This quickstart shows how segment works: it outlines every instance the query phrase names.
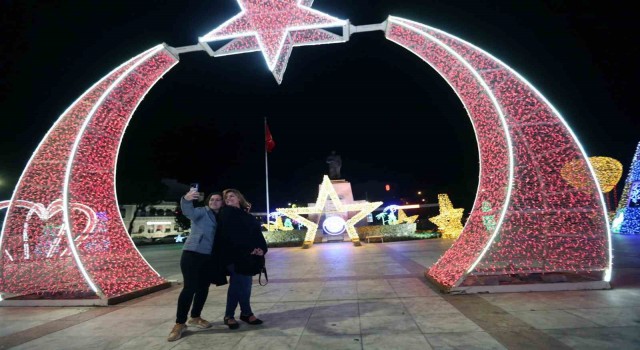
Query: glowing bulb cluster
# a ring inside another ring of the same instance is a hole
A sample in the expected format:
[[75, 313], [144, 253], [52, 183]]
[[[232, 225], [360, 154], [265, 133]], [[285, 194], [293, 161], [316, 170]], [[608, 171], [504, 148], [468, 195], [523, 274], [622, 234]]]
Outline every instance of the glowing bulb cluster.
[[[619, 181], [622, 175], [622, 164], [618, 161], [612, 158], [606, 157], [590, 157], [588, 160], [591, 164], [595, 172], [598, 182], [603, 193], [608, 193], [614, 188]], [[586, 167], [583, 159], [578, 159], [567, 162], [561, 169], [561, 177], [577, 190], [589, 190], [590, 182], [589, 180], [591, 176], [588, 167]]]
[[[462, 233], [454, 244], [427, 272], [428, 277], [445, 288], [451, 289], [467, 282], [472, 283], [474, 275], [505, 275], [517, 273], [556, 272], [574, 271], [581, 273], [601, 272], [605, 281], [611, 268], [611, 249], [604, 202], [582, 148], [560, 115], [533, 86], [502, 62], [476, 47], [455, 37], [431, 27], [396, 17], [390, 17], [387, 23], [386, 36], [424, 60], [446, 80], [464, 104], [472, 123], [478, 142], [480, 159], [480, 179], [476, 198]], [[561, 172], [563, 165], [578, 159], [576, 165], [583, 174], [580, 192], [563, 179]]]
[[[358, 222], [363, 219], [370, 213], [382, 204], [381, 202], [346, 204], [342, 204], [328, 176], [326, 174], [323, 179], [315, 205], [311, 207], [283, 208], [275, 209], [279, 212], [302, 224], [307, 227], [307, 231], [303, 245], [303, 248], [310, 248], [314, 241], [315, 235], [318, 228], [318, 224], [302, 216], [306, 214], [319, 214], [353, 212], [357, 211], [359, 212], [346, 221], [345, 226], [348, 234], [350, 238], [355, 245], [360, 245], [359, 238], [354, 226]], [[328, 198], [331, 200], [335, 208], [334, 212], [326, 212], [325, 207]]]
[[463, 230], [463, 226], [461, 222], [464, 210], [463, 208], [454, 208], [447, 194], [439, 194], [438, 197], [440, 213], [438, 216], [430, 218], [428, 219], [438, 226], [438, 230], [442, 233], [442, 238], [449, 239], [457, 239], [462, 231]]
[[281, 83], [282, 79], [289, 57], [294, 46], [322, 44], [341, 42], [346, 41], [342, 37], [319, 28], [339, 27], [346, 26], [348, 22], [309, 8], [314, 0], [283, 0], [273, 1], [251, 0], [237, 0], [241, 12], [199, 39], [201, 43], [230, 39], [235, 39], [218, 50], [214, 55], [218, 56], [257, 51], [261, 51], [267, 63], [268, 68], [272, 71], [277, 81]]
[[417, 215], [407, 216], [403, 209], [399, 209], [398, 212], [398, 224], [406, 223], [409, 224], [413, 223], [418, 219], [419, 215]]
[[633, 234], [635, 235], [640, 234], [640, 143], [638, 143], [635, 153], [633, 157], [620, 201], [612, 225], [614, 232], [628, 235]]
[[590, 157], [589, 160], [594, 170], [603, 193], [607, 193], [614, 189], [622, 177], [623, 167], [621, 163], [617, 160], [609, 157]]
[[50, 298], [109, 298], [166, 283], [145, 261], [134, 246], [121, 220], [115, 192], [115, 169], [118, 151], [124, 130], [139, 101], [162, 75], [178, 62], [163, 46], [158, 46], [135, 57], [110, 73], [92, 87], [68, 108], [52, 127], [34, 153], [18, 183], [9, 206], [0, 241], [2, 254], [0, 292], [21, 295], [37, 294]]

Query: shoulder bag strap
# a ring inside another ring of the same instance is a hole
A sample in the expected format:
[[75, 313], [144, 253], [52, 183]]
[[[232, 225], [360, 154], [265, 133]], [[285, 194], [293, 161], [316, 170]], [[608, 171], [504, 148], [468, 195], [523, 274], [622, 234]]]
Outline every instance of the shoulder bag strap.
[[[263, 267], [262, 270], [259, 275], [259, 285], [262, 286], [266, 286], [268, 283], [268, 276], [266, 267]], [[263, 285], [261, 279], [263, 273], [264, 273], [265, 278], [265, 282]]]

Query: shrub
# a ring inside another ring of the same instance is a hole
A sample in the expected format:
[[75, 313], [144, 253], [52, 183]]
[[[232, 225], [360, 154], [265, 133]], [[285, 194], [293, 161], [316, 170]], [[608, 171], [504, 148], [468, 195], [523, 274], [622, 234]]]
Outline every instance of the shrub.
[[413, 235], [416, 231], [416, 226], [415, 222], [410, 224], [386, 225], [375, 225], [356, 227], [356, 230], [360, 239], [365, 241], [368, 236], [383, 236], [385, 239], [393, 237], [409, 237]]
[[306, 230], [292, 230], [288, 231], [270, 231], [262, 232], [269, 247], [286, 247], [301, 246], [304, 240], [306, 234]]

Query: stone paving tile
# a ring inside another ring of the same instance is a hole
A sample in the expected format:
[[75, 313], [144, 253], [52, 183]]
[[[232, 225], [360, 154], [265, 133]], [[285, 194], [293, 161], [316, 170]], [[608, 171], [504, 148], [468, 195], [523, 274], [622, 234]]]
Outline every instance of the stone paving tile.
[[330, 335], [361, 335], [360, 322], [360, 317], [332, 316], [334, 317], [314, 317], [310, 318], [304, 330], [304, 335], [321, 335], [325, 336]]
[[165, 319], [155, 319], [139, 320], [133, 319], [124, 320], [116, 318], [106, 318], [102, 316], [89, 321], [83, 322], [77, 325], [67, 328], [56, 333], [61, 334], [65, 334], [69, 336], [93, 334], [106, 336], [116, 334], [122, 337], [134, 337], [147, 332], [155, 328], [166, 321]]
[[26, 320], [12, 320], [9, 322], [3, 322], [3, 326], [0, 329], [0, 337], [6, 336], [38, 326], [48, 322], [47, 320], [34, 320], [30, 321]]
[[586, 319], [572, 314], [563, 310], [544, 310], [542, 311], [509, 311], [509, 313], [527, 323], [537, 329], [551, 329], [574, 328], [579, 328], [600, 327], [596, 324]]
[[283, 301], [289, 302], [296, 301], [303, 301], [314, 302], [318, 300], [320, 294], [320, 290], [310, 290], [306, 291], [285, 292], [280, 299], [281, 303]]
[[154, 336], [140, 336], [134, 338], [119, 346], [113, 349], [122, 350], [138, 350], [142, 349], [147, 350], [166, 350], [171, 349], [177, 346], [179, 344], [176, 342], [168, 342], [165, 338]]
[[330, 335], [311, 335], [303, 334], [298, 343], [296, 350], [315, 350], [319, 349], [326, 350], [362, 350], [362, 340], [360, 335], [338, 335], [334, 334]]
[[587, 328], [565, 329], [555, 329], [543, 331], [564, 343], [574, 349], [612, 349], [617, 350], [638, 349], [640, 342], [640, 327], [609, 327], [605, 328]]
[[[219, 333], [214, 335], [210, 334], [199, 336], [189, 336], [175, 342], [177, 344], [171, 350], [230, 350], [235, 348], [246, 335], [241, 333]], [[165, 336], [165, 342], [168, 343]], [[140, 348], [141, 350], [145, 348]]]
[[455, 307], [443, 299], [442, 297], [437, 296], [435, 297], [412, 297], [399, 299], [404, 303], [406, 309], [411, 315], [416, 316], [428, 315], [444, 313], [450, 314], [453, 313], [460, 313]]
[[325, 301], [319, 300], [316, 304], [314, 309], [311, 315], [312, 318], [328, 318], [341, 316], [344, 317], [355, 317], [359, 316], [359, 305], [357, 300], [344, 300], [338, 301], [334, 300], [330, 301]]
[[443, 313], [439, 314], [426, 315], [418, 316], [414, 316], [415, 321], [418, 325], [423, 333], [440, 333], [463, 332], [471, 332], [483, 330], [479, 326], [460, 313]]
[[131, 340], [131, 338], [117, 335], [108, 336], [94, 335], [90, 335], [55, 334], [55, 333], [11, 348], [15, 350], [38, 350], [43, 349], [52, 350], [65, 349], [74, 350], [76, 349], [81, 350], [85, 349], [98, 350], [108, 350], [116, 348]]
[[404, 305], [401, 300], [397, 299], [371, 299], [367, 300], [359, 300], [359, 314], [361, 317], [384, 316], [393, 316], [408, 315], [408, 311], [405, 309]]
[[416, 324], [413, 318], [407, 315], [408, 316], [384, 316], [360, 317], [360, 322], [361, 332], [363, 335], [380, 334], [407, 334], [405, 333], [421, 334], [421, 331]]
[[426, 339], [424, 335], [420, 334], [363, 334], [363, 349], [368, 350], [389, 350], [393, 349], [412, 350], [431, 350], [432, 348]]
[[434, 350], [449, 350], [453, 349], [468, 350], [498, 350], [507, 349], [487, 333], [478, 331], [478, 332], [439, 333], [435, 334], [429, 334], [425, 335], [426, 339]]
[[305, 302], [307, 301], [299, 302], [294, 301], [292, 302], [282, 302], [276, 303], [264, 313], [264, 317], [275, 318], [285, 318], [289, 317], [304, 318], [309, 318], [314, 310], [316, 303], [314, 302]]
[[413, 287], [397, 287], [393, 286], [397, 296], [402, 298], [403, 297], [429, 297], [438, 296], [437, 292], [436, 292], [425, 286]]
[[640, 327], [640, 307], [628, 307], [624, 308], [608, 308], [586, 309], [578, 309], [566, 310], [567, 312], [583, 318], [604, 327], [614, 327], [633, 326]]
[[525, 311], [548, 310], [554, 309], [554, 307], [548, 303], [545, 297], [535, 293], [495, 293], [497, 294], [478, 295], [483, 299], [496, 306], [507, 311], [518, 311], [520, 310]]
[[166, 315], [175, 315], [176, 309], [176, 305], [166, 306], [142, 306], [134, 305], [124, 308], [123, 308], [103, 316], [100, 318], [103, 322], [107, 320], [120, 320], [124, 321], [131, 320], [138, 320], [140, 321], [147, 320], [166, 319]]
[[91, 307], [7, 307], [3, 308], [0, 308], [0, 319], [4, 320], [21, 321], [48, 321], [60, 319], [72, 315], [87, 311]]
[[300, 336], [303, 332], [309, 321], [309, 318], [300, 318], [284, 316], [272, 317], [266, 314], [260, 318], [265, 322], [261, 325], [250, 325], [241, 321], [239, 331], [248, 335], [282, 336]]
[[[295, 349], [299, 342], [300, 336], [282, 336], [260, 335], [246, 335], [233, 349], [242, 350], [253, 350], [257, 349], [272, 350], [276, 350]], [[210, 345], [210, 349], [217, 349], [215, 343], [215, 339], [212, 339]]]
[[351, 287], [325, 287], [321, 291], [318, 300], [339, 300], [356, 299], [358, 298], [358, 294], [355, 286]]

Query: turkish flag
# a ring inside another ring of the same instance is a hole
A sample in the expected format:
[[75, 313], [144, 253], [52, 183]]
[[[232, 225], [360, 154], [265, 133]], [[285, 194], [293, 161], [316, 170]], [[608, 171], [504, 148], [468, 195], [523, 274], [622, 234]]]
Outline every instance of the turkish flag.
[[269, 152], [270, 153], [272, 151], [276, 144], [274, 140], [273, 141], [273, 137], [267, 124], [265, 124], [265, 147], [268, 153]]

